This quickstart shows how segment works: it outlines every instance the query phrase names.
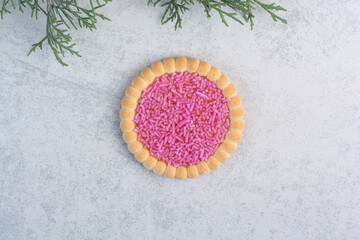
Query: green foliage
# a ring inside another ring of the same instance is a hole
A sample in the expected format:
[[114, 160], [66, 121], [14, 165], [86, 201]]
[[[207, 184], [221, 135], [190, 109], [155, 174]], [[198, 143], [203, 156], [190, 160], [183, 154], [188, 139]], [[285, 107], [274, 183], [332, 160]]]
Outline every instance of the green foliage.
[[[179, 28], [182, 28], [181, 22], [182, 20], [181, 15], [185, 13], [185, 12], [189, 10], [188, 6], [191, 4], [194, 5], [194, 4], [193, 0], [178, 0], [180, 1], [174, 0], [170, 0], [163, 3], [162, 2], [161, 7], [165, 7], [166, 9], [162, 17], [161, 21], [162, 25], [170, 21], [172, 22], [175, 21], [175, 30]], [[160, 0], [148, 0], [148, 5], [153, 4], [151, 5], [155, 6], [162, 1]]]
[[[38, 19], [38, 13], [46, 15], [46, 27], [45, 36], [37, 43], [33, 44], [28, 54], [34, 53], [37, 48], [42, 49], [45, 41], [52, 50], [56, 58], [63, 66], [68, 66], [62, 59], [66, 53], [80, 57], [80, 53], [74, 50], [75, 43], [72, 43], [72, 38], [67, 30], [72, 28], [76, 29], [85, 27], [91, 30], [95, 30], [98, 19], [106, 20], [110, 20], [103, 15], [98, 13], [98, 9], [103, 7], [113, 0], [89, 0], [89, 7], [79, 6], [78, 0], [2, 0], [2, 6], [0, 2], [0, 16], [2, 20], [5, 13], [11, 13], [11, 9], [17, 9], [22, 12], [27, 6], [31, 12], [31, 17]], [[252, 13], [256, 10], [255, 6], [263, 8], [267, 12], [268, 12], [274, 21], [281, 21], [283, 24], [288, 22], [279, 16], [274, 12], [287, 10], [282, 7], [274, 4], [266, 4], [257, 0], [156, 0], [148, 0], [148, 5], [159, 6], [165, 8], [161, 21], [162, 25], [168, 22], [175, 22], [175, 30], [182, 27], [182, 17], [185, 12], [189, 11], [191, 6], [196, 3], [202, 5], [207, 16], [210, 18], [213, 12], [218, 13], [223, 23], [228, 26], [227, 20], [231, 19], [243, 25], [246, 20], [250, 25], [253, 30], [255, 15]]]
[[[216, 12], [220, 17], [223, 23], [228, 27], [227, 19], [231, 19], [243, 25], [244, 25], [244, 20], [250, 24], [251, 29], [253, 29], [255, 17], [253, 13], [256, 9], [255, 6], [259, 6], [269, 13], [274, 21], [280, 20], [281, 22], [286, 24], [287, 21], [274, 13], [277, 11], [287, 11], [283, 7], [273, 4], [266, 4], [257, 0], [198, 0], [197, 2], [203, 6], [206, 14], [209, 19], [212, 12]], [[161, 23], [164, 24], [170, 21], [175, 23], [175, 30], [182, 27], [181, 23], [182, 21], [182, 16], [185, 12], [189, 10], [189, 6], [196, 3], [192, 0], [148, 0], [148, 5], [151, 5], [155, 6], [159, 4], [160, 6], [165, 8], [165, 11], [161, 20]]]
[[31, 17], [38, 19], [38, 13], [44, 14], [46, 17], [46, 32], [44, 37], [37, 43], [33, 44], [28, 54], [29, 55], [37, 49], [37, 48], [42, 49], [44, 41], [46, 41], [52, 50], [56, 58], [63, 66], [68, 66], [62, 59], [65, 55], [66, 52], [79, 57], [82, 57], [78, 52], [74, 50], [75, 43], [72, 43], [72, 38], [68, 31], [68, 30], [72, 28], [76, 29], [85, 27], [91, 30], [96, 29], [97, 18], [104, 20], [111, 20], [96, 11], [112, 0], [97, 0], [89, 2], [90, 7], [86, 8], [78, 5], [77, 0], [18, 0], [16, 5], [14, 0], [4, 0], [0, 12], [2, 20], [5, 13], [12, 13], [9, 9], [13, 8], [14, 9], [18, 8], [22, 13], [25, 7], [29, 7], [31, 11]]

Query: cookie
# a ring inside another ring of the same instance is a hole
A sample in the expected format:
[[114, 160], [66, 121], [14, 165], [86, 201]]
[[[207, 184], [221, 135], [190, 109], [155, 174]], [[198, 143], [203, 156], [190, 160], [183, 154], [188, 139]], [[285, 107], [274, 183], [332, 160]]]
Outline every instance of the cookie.
[[168, 178], [175, 178], [179, 179], [192, 178], [207, 174], [216, 169], [224, 162], [228, 160], [230, 156], [237, 148], [237, 144], [242, 138], [242, 131], [245, 124], [243, 118], [245, 112], [241, 105], [242, 101], [238, 95], [235, 87], [226, 75], [222, 74], [220, 70], [206, 62], [193, 58], [177, 57], [155, 62], [149, 67], [145, 68], [140, 75], [134, 78], [131, 85], [127, 89], [124, 97], [121, 102], [122, 108], [119, 114], [121, 120], [120, 128], [123, 132], [123, 138], [130, 152], [134, 154], [136, 160], [142, 163], [145, 168], [151, 170], [158, 175], [163, 175]]

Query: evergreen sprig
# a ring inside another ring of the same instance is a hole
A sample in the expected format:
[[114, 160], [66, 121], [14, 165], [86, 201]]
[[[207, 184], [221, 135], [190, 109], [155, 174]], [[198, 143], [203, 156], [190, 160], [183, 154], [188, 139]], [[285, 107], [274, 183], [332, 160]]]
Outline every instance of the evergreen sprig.
[[[161, 20], [161, 23], [164, 24], [170, 21], [173, 22], [175, 21], [175, 30], [179, 28], [182, 28], [181, 22], [182, 20], [181, 15], [185, 13], [185, 12], [189, 10], [188, 6], [191, 4], [194, 5], [194, 4], [193, 0], [170, 0], [163, 3], [162, 2], [161, 7], [165, 7], [166, 8]], [[155, 6], [162, 1], [160, 0], [148, 0], [148, 5], [153, 4], [151, 5]]]
[[31, 11], [31, 17], [38, 19], [38, 13], [44, 14], [46, 17], [46, 29], [45, 36], [37, 43], [33, 44], [28, 54], [29, 55], [34, 52], [37, 48], [42, 49], [45, 41], [46, 41], [52, 50], [56, 58], [63, 66], [68, 66], [62, 59], [65, 55], [66, 52], [76, 56], [81, 57], [78, 51], [74, 50], [75, 43], [72, 43], [72, 38], [68, 30], [72, 28], [76, 29], [85, 27], [91, 30], [96, 29], [96, 24], [99, 18], [103, 20], [110, 20], [102, 14], [98, 13], [98, 9], [106, 5], [106, 4], [112, 0], [90, 0], [89, 7], [80, 6], [76, 0], [17, 0], [17, 4], [15, 4], [15, 0], [4, 0], [0, 12], [2, 20], [5, 13], [11, 13], [10, 8], [14, 9], [18, 8], [22, 13], [25, 7], [29, 7]]
[[[262, 2], [258, 0], [197, 0], [198, 3], [202, 5], [207, 16], [210, 19], [212, 12], [216, 12], [220, 17], [223, 23], [228, 26], [227, 19], [231, 19], [243, 25], [244, 25], [244, 20], [250, 24], [252, 30], [254, 26], [254, 19], [255, 17], [253, 13], [256, 9], [255, 6], [259, 6], [269, 13], [274, 21], [277, 22], [278, 20], [286, 24], [287, 22], [285, 19], [277, 15], [275, 12], [280, 11], [286, 11], [286, 9], [278, 5], [273, 4], [267, 4]], [[182, 16], [185, 12], [189, 10], [189, 6], [196, 3], [192, 0], [148, 0], [148, 5], [152, 5], [155, 6], [159, 4], [160, 6], [165, 8], [161, 21], [162, 25], [170, 21], [175, 23], [175, 30], [182, 27]]]
[[[37, 48], [42, 49], [45, 42], [52, 50], [56, 58], [64, 67], [68, 65], [61, 59], [68, 53], [81, 57], [78, 51], [74, 50], [75, 43], [72, 43], [72, 38], [69, 31], [72, 28], [76, 29], [85, 27], [91, 30], [95, 30], [98, 19], [107, 20], [111, 20], [98, 12], [98, 9], [103, 7], [113, 0], [89, 0], [89, 7], [84, 7], [79, 5], [77, 0], [0, 0], [0, 16], [2, 20], [6, 13], [11, 13], [11, 9], [19, 9], [22, 13], [27, 6], [31, 11], [31, 17], [38, 19], [38, 13], [46, 15], [46, 27], [45, 36], [38, 42], [32, 45], [28, 55], [34, 52]], [[278, 5], [264, 3], [259, 0], [162, 0], [148, 0], [147, 4], [154, 6], [161, 5], [165, 10], [161, 19], [161, 23], [175, 22], [175, 30], [182, 28], [182, 18], [185, 12], [189, 11], [191, 6], [197, 3], [203, 6], [207, 17], [210, 18], [214, 12], [218, 14], [225, 25], [228, 26], [227, 20], [231, 19], [243, 25], [247, 21], [253, 30], [255, 17], [253, 13], [256, 9], [255, 6], [260, 7], [270, 14], [274, 21], [280, 21], [286, 24], [286, 20], [275, 13], [279, 11], [286, 11], [286, 9]]]

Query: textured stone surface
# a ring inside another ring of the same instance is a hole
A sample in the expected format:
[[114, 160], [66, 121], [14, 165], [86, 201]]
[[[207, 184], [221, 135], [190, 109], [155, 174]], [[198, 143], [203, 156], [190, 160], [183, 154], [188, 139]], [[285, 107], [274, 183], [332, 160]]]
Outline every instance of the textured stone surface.
[[[110, 4], [104, 11], [113, 21], [99, 23], [98, 30], [92, 33], [82, 30], [73, 34], [83, 58], [65, 58], [70, 65], [67, 69], [58, 65], [48, 48], [26, 58], [29, 47], [41, 38], [45, 28], [40, 24], [34, 25], [28, 16], [17, 13], [7, 15], [0, 25], [0, 240], [35, 239], [318, 239], [360, 239], [360, 8], [358, 0], [280, 1], [289, 11], [283, 15], [289, 20], [289, 25], [275, 24], [264, 11], [258, 13], [254, 30], [231, 23], [229, 28], [224, 27], [217, 16], [208, 21], [199, 6], [187, 14], [183, 22], [183, 29], [175, 33], [172, 25], [160, 26], [161, 8], [152, 9], [146, 6], [145, 0], [128, 1], [122, 0]], [[182, 181], [160, 177], [145, 169], [128, 151], [121, 137], [118, 115], [121, 99], [133, 77], [154, 61], [180, 55], [197, 57], [214, 65], [229, 76], [243, 100], [246, 124], [242, 141], [227, 162], [207, 176]]]

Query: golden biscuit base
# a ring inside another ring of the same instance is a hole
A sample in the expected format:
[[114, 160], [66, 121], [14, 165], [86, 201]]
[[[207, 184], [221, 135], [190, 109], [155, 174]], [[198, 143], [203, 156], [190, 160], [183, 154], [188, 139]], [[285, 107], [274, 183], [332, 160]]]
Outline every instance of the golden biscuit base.
[[[123, 139], [128, 145], [128, 149], [135, 157], [146, 169], [151, 170], [158, 175], [162, 175], [168, 178], [176, 178], [181, 179], [192, 178], [196, 178], [200, 175], [205, 175], [216, 169], [229, 158], [230, 154], [236, 150], [237, 144], [242, 138], [242, 131], [245, 125], [243, 118], [245, 112], [241, 105], [243, 100], [237, 95], [236, 89], [227, 76], [222, 74], [218, 68], [212, 66], [208, 63], [195, 58], [176, 57], [178, 58], [168, 58], [162, 61], [155, 62], [149, 67], [145, 68], [140, 75], [134, 78], [131, 85], [126, 89], [126, 93], [121, 102], [122, 108], [119, 114], [120, 120], [120, 128], [123, 132]], [[200, 76], [204, 76], [210, 81], [215, 81], [218, 88], [222, 90], [222, 94], [230, 99], [227, 103], [229, 110], [230, 126], [225, 136], [225, 139], [213, 155], [209, 157], [206, 161], [202, 161], [196, 165], [188, 166], [178, 166], [176, 169], [173, 165], [168, 166], [165, 162], [160, 160], [155, 157], [150, 155], [149, 150], [144, 148], [142, 143], [137, 140], [137, 133], [134, 132], [135, 124], [133, 120], [135, 115], [137, 104], [143, 90], [153, 83], [156, 78], [166, 73], [170, 74], [174, 72], [182, 72], [187, 71], [191, 73], [197, 72]]]

